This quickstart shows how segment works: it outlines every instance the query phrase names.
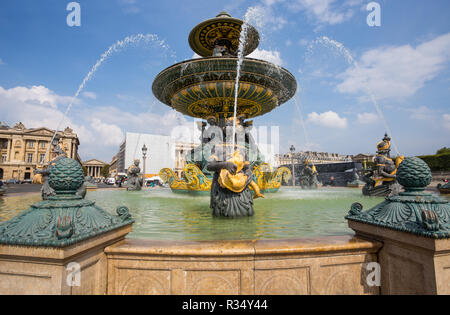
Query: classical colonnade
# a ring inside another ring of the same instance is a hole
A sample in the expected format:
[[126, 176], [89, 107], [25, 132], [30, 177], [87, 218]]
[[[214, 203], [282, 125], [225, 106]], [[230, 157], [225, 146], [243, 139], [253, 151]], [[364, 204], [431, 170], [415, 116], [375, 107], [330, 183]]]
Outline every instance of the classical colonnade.
[[93, 178], [99, 178], [103, 177], [101, 171], [102, 173], [103, 166], [86, 166], [87, 170], [87, 175], [92, 177]]

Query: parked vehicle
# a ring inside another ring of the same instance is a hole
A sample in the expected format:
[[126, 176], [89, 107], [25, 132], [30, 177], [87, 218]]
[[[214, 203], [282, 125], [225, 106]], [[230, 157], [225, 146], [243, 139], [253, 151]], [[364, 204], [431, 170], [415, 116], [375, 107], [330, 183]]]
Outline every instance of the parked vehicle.
[[8, 185], [11, 184], [19, 184], [20, 183], [19, 180], [14, 179], [10, 179], [7, 183]]
[[109, 178], [106, 180], [106, 184], [109, 185], [114, 185], [116, 182], [114, 178]]
[[32, 180], [30, 179], [26, 179], [22, 181], [21, 184], [32, 184]]

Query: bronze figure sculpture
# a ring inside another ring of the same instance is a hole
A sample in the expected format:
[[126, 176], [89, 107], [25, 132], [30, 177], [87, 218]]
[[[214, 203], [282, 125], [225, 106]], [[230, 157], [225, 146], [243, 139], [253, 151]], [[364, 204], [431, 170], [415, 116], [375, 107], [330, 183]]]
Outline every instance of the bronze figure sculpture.
[[127, 191], [140, 191], [142, 188], [143, 180], [140, 176], [140, 171], [141, 171], [139, 166], [140, 162], [137, 158], [133, 164], [128, 169], [127, 173], [128, 177], [127, 186]]
[[362, 179], [366, 184], [363, 188], [363, 194], [367, 196], [389, 196], [398, 194], [401, 188], [397, 182], [397, 178], [396, 174], [399, 166], [404, 160], [404, 156], [397, 157], [395, 161], [390, 157], [391, 145], [391, 138], [386, 134], [382, 141], [377, 144], [377, 155], [374, 160], [375, 164], [375, 168], [371, 170], [366, 171]]

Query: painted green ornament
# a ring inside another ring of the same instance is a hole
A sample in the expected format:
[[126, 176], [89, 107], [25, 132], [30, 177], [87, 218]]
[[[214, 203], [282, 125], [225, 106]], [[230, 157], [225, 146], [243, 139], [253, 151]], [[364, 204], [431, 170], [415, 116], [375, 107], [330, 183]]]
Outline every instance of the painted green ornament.
[[422, 160], [416, 157], [412, 157], [404, 160], [398, 169], [397, 176], [398, 182], [404, 187], [405, 191], [395, 196], [387, 197], [385, 201], [365, 212], [362, 212], [363, 206], [359, 203], [353, 204], [349, 213], [346, 219], [353, 221], [360, 222], [383, 227], [432, 238], [441, 239], [450, 237], [450, 203], [440, 197], [424, 191], [427, 186], [431, 183], [432, 176], [431, 171], [427, 164]]
[[84, 173], [82, 168], [80, 164], [76, 161], [68, 158], [64, 158], [57, 162], [57, 163], [53, 168], [51, 173], [49, 177], [49, 185], [54, 189], [57, 194], [70, 194], [74, 193], [81, 187], [84, 182]]
[[77, 161], [67, 158], [59, 158], [51, 170], [49, 178], [49, 185], [55, 190], [56, 195], [35, 204], [14, 218], [0, 225], [0, 244], [45, 247], [64, 247], [78, 243], [82, 241], [120, 228], [134, 223], [127, 207], [118, 207], [116, 211], [118, 215], [113, 215], [95, 205], [95, 202], [84, 199], [84, 194], [76, 192], [84, 184], [84, 174], [81, 166]]

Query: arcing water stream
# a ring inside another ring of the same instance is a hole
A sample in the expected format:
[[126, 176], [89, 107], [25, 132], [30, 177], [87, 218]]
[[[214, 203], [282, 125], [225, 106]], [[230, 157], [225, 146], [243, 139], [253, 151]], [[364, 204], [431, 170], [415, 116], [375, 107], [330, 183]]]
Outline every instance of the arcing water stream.
[[[153, 42], [157, 44], [162, 48], [171, 53], [171, 57], [175, 57], [174, 52], [169, 50], [171, 49], [164, 41], [159, 39], [157, 35], [153, 34], [137, 34], [129, 36], [122, 40], [118, 41], [112, 45], [102, 54], [100, 58], [91, 69], [85, 77], [79, 87], [63, 115], [63, 116], [56, 129], [51, 141], [51, 143], [54, 141], [55, 137], [61, 126], [61, 125], [72, 107], [74, 102], [84, 88], [86, 84], [92, 77], [104, 61], [113, 54], [128, 46], [132, 44], [136, 44], [142, 42]], [[44, 159], [42, 159], [41, 165], [43, 164], [49, 152], [51, 145], [48, 145], [46, 153]]]
[[[345, 58], [349, 65], [354, 66], [358, 71], [361, 69], [357, 61], [353, 57], [348, 49], [341, 43], [331, 39], [326, 36], [324, 36], [317, 39], [308, 47], [311, 52], [313, 44], [320, 44], [326, 47], [330, 47], [335, 49]], [[394, 138], [392, 132], [374, 95], [369, 86], [365, 85], [366, 94], [368, 95], [377, 112], [378, 116], [380, 117], [383, 122], [385, 128], [390, 137]], [[401, 155], [396, 144], [394, 141], [391, 141], [395, 151], [396, 151], [397, 155]]]

